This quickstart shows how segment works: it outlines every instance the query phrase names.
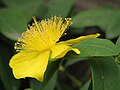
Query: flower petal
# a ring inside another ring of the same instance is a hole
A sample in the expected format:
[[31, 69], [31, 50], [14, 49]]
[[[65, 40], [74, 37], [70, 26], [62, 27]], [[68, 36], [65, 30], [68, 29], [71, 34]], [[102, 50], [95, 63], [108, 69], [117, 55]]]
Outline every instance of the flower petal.
[[13, 73], [16, 79], [24, 78], [27, 77], [31, 77], [35, 78], [40, 81], [43, 81], [45, 71], [46, 71], [47, 66], [49, 57], [50, 51], [46, 51], [42, 52], [34, 51], [30, 52], [26, 51], [22, 51], [12, 57], [9, 64], [13, 71]]
[[93, 34], [85, 36], [81, 36], [75, 39], [71, 39], [66, 41], [65, 42], [71, 45], [84, 40], [90, 38], [96, 38], [101, 35], [98, 33], [97, 34]]
[[78, 54], [80, 54], [80, 50], [79, 50], [76, 48], [72, 48], [72, 47], [67, 45], [66, 43], [60, 43], [62, 42], [59, 43], [54, 46], [53, 46], [51, 55], [50, 60], [53, 61], [51, 60], [56, 60], [56, 59], [64, 57], [67, 52], [71, 50], [72, 50]]

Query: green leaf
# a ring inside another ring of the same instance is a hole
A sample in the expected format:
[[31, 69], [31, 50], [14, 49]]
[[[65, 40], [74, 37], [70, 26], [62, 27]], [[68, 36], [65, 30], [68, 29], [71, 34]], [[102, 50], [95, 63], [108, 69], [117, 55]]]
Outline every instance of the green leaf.
[[118, 51], [120, 54], [120, 37], [119, 37], [116, 43], [117, 49], [118, 47]]
[[111, 17], [113, 14], [113, 10], [109, 9], [90, 9], [79, 13], [75, 16], [73, 18], [73, 25], [71, 26], [79, 28], [80, 27], [93, 26], [97, 26], [95, 25], [101, 26], [104, 30], [105, 28], [103, 27], [107, 26], [108, 22], [109, 23], [107, 19], [105, 18], [111, 18]]
[[10, 39], [15, 40], [17, 40], [17, 37], [21, 35], [22, 32], [26, 30], [27, 24], [27, 22], [22, 12], [17, 11], [12, 9], [4, 9], [0, 10], [0, 32], [4, 35]]
[[35, 15], [36, 17], [44, 19], [45, 17], [45, 15], [48, 11], [48, 6], [47, 8], [46, 3], [41, 3], [40, 7], [38, 9], [37, 13]]
[[64, 19], [67, 15], [68, 16], [69, 13], [75, 1], [73, 0], [50, 0], [48, 4], [48, 7], [49, 9], [46, 15], [46, 17], [51, 17], [53, 15], [62, 16]]
[[35, 79], [30, 79], [30, 88], [34, 90], [40, 90], [42, 85], [40, 81], [38, 81]]
[[[48, 87], [49, 89], [50, 90], [51, 90], [55, 87], [56, 81], [57, 70], [59, 66], [60, 60], [56, 60], [58, 61], [50, 62], [49, 64], [45, 74], [44, 81], [42, 82], [40, 82], [36, 80], [32, 79], [30, 80], [31, 86], [32, 89], [35, 90], [48, 90]], [[50, 86], [51, 87], [49, 87], [49, 86]]]
[[34, 90], [31, 88], [26, 88], [28, 89], [23, 89], [26, 90]]
[[[120, 75], [120, 64], [118, 64], [119, 73]], [[119, 75], [119, 79], [120, 81], [120, 77]]]
[[44, 90], [54, 90], [56, 84], [57, 78], [57, 70], [51, 78], [48, 84], [45, 86]]
[[28, 2], [32, 0], [15, 0], [17, 1], [11, 0], [3, 0], [3, 1], [5, 4], [6, 5], [9, 7], [15, 7], [19, 6], [23, 4], [30, 3]]
[[105, 39], [91, 38], [92, 39], [88, 39], [80, 42], [74, 45], [73, 46], [73, 47], [77, 48], [82, 52], [78, 55], [76, 54], [71, 52], [70, 54], [69, 52], [67, 57], [69, 58], [70, 57], [84, 57], [99, 56], [109, 56], [118, 55], [118, 51], [116, 45], [115, 45], [109, 40]]
[[95, 58], [94, 60], [90, 60], [88, 61], [90, 64], [92, 72], [92, 87], [93, 89], [91, 90], [119, 90], [120, 86], [120, 82], [119, 78], [120, 74], [119, 76], [119, 70], [117, 64], [113, 58], [111, 57], [103, 57], [99, 58]]
[[13, 76], [13, 74], [9, 66], [9, 60], [11, 56], [13, 51], [12, 50], [10, 46], [4, 42], [0, 41], [0, 78], [5, 88], [5, 90], [18, 90], [18, 89], [20, 85], [20, 80], [16, 80]]
[[[43, 6], [43, 0], [16, 0], [18, 1], [10, 0], [4, 0], [4, 2], [8, 7], [16, 10], [21, 11], [23, 12], [28, 22], [29, 21], [30, 21], [32, 16], [36, 14], [38, 12], [39, 8], [43, 8], [40, 6]], [[39, 12], [41, 12], [40, 10]]]
[[84, 11], [80, 13], [73, 17], [73, 24], [72, 26], [77, 28], [81, 27], [94, 26], [100, 26], [98, 27], [102, 28], [102, 30], [106, 32], [106, 37], [109, 38], [113, 38], [118, 36], [119, 34], [120, 36], [120, 31], [119, 33], [120, 28], [119, 26], [120, 20], [120, 16], [119, 18], [120, 14], [120, 11], [117, 9], [112, 9], [103, 8], [99, 9], [92, 9]]
[[[37, 12], [42, 12], [38, 10], [40, 9], [38, 8], [43, 8], [40, 6], [44, 3], [40, 2], [43, 0], [30, 0], [32, 1], [29, 0], [27, 3], [21, 4], [21, 6], [17, 8], [19, 10], [23, 12], [28, 22], [29, 21], [30, 21], [32, 17], [32, 16], [36, 15]], [[24, 0], [24, 1], [25, 1], [26, 0]]]
[[88, 90], [89, 86], [91, 82], [91, 80], [87, 81], [79, 90]]
[[116, 37], [120, 35], [120, 24], [119, 26], [120, 20], [120, 11], [116, 12], [114, 12], [114, 16], [113, 16], [111, 21], [108, 26], [108, 28], [106, 28], [106, 37], [108, 38], [112, 38]]

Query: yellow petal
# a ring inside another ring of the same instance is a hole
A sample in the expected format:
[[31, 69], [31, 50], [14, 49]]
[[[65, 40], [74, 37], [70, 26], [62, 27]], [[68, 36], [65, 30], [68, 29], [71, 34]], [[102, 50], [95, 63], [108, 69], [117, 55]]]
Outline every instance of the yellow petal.
[[16, 79], [24, 78], [26, 77], [30, 77], [35, 78], [40, 81], [43, 81], [45, 71], [46, 71], [47, 66], [49, 57], [50, 51], [46, 51], [42, 52], [34, 51], [30, 52], [26, 51], [22, 51], [12, 57], [9, 64], [13, 71], [13, 73]]
[[72, 50], [78, 54], [80, 54], [80, 51], [76, 48], [72, 48], [72, 47], [67, 45], [64, 43], [60, 43], [56, 44], [55, 46], [53, 46], [51, 55], [50, 60], [56, 60], [56, 59], [64, 57], [67, 52], [71, 50]]
[[97, 34], [93, 34], [85, 36], [81, 36], [75, 39], [71, 39], [66, 41], [65, 42], [71, 45], [79, 42], [89, 38], [96, 38], [101, 35], [98, 33]]

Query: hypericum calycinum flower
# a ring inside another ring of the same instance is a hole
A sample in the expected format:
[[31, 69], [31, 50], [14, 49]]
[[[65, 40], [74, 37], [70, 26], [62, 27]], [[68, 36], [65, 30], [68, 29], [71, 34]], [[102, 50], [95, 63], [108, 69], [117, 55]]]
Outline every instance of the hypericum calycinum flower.
[[73, 50], [75, 53], [80, 54], [80, 50], [79, 50], [76, 48], [72, 48], [72, 45], [83, 40], [90, 38], [95, 38], [99, 36], [101, 34], [94, 34], [86, 36], [78, 37], [78, 38], [65, 41], [58, 42], [61, 37], [62, 36], [64, 35], [67, 28], [72, 24], [71, 19], [72, 18], [65, 18], [65, 21], [63, 21], [61, 17], [57, 17], [55, 16], [48, 19], [42, 20], [41, 22], [37, 22], [34, 16], [33, 18], [34, 22], [31, 27], [30, 25], [26, 32], [23, 33], [21, 37], [19, 37], [17, 42], [15, 44], [15, 48], [18, 52], [17, 54], [12, 57], [9, 64], [13, 71], [13, 73], [16, 79], [24, 78], [26, 77], [30, 77], [35, 78], [40, 81], [43, 81], [45, 72], [48, 64], [48, 61], [51, 60], [51, 61], [56, 60], [65, 56], [65, 55], [68, 51]]

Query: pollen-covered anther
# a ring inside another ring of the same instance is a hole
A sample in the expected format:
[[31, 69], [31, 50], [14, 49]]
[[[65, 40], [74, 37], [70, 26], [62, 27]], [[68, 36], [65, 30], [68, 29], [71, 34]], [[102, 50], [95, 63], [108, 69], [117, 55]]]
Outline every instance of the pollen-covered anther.
[[68, 25], [74, 24], [72, 22], [72, 18], [65, 18], [66, 21]]

